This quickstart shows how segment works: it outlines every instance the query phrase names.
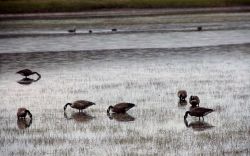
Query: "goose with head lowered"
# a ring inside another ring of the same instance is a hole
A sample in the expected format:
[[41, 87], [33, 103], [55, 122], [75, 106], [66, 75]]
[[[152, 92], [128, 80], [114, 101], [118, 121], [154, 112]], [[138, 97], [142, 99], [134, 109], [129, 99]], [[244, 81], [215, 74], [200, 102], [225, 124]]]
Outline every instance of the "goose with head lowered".
[[32, 113], [31, 115], [30, 111], [23, 107], [19, 108], [18, 107], [17, 113], [17, 117], [18, 119], [21, 118], [25, 118], [28, 114], [31, 119], [32, 117]]
[[78, 112], [82, 111], [82, 110], [87, 108], [93, 105], [95, 105], [95, 103], [89, 101], [83, 100], [78, 100], [76, 101], [72, 102], [74, 103], [68, 103], [64, 106], [64, 110], [65, 112], [68, 105], [72, 108], [77, 109], [80, 111]]
[[189, 101], [189, 102], [192, 106], [193, 107], [199, 106], [200, 100], [198, 96], [190, 96]]
[[187, 98], [187, 94], [186, 90], [179, 90], [177, 94], [179, 98], [180, 102], [186, 101], [185, 100], [186, 96]]
[[119, 103], [113, 106], [109, 106], [107, 110], [107, 113], [110, 113], [110, 110], [115, 113], [126, 113], [127, 111], [135, 106], [136, 105], [132, 103], [128, 103], [124, 102], [123, 103]]
[[214, 111], [215, 110], [207, 108], [201, 107], [197, 107], [195, 108], [191, 109], [193, 110], [187, 111], [186, 112], [184, 116], [184, 120], [187, 120], [185, 119], [189, 116], [188, 115], [192, 116], [199, 117], [199, 120], [201, 116], [202, 117], [204, 121], [204, 116], [205, 116], [210, 113]]

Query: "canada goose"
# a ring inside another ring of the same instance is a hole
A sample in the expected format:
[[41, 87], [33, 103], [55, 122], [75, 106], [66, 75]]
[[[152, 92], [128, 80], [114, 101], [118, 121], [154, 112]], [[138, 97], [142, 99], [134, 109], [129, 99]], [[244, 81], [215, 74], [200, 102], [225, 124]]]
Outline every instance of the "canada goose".
[[64, 112], [64, 117], [69, 120], [73, 119], [77, 122], [87, 122], [93, 119], [93, 118], [95, 118], [90, 115], [86, 113], [82, 112], [76, 112], [70, 115], [72, 116], [69, 117], [66, 112]]
[[136, 119], [134, 117], [126, 113], [121, 113], [123, 114], [119, 113], [110, 113], [112, 114], [109, 113], [107, 114], [110, 120], [115, 119], [117, 121], [122, 122], [126, 122], [133, 121]]
[[189, 102], [193, 107], [198, 106], [199, 106], [200, 100], [198, 96], [191, 96], [190, 95]]
[[16, 73], [26, 77], [26, 78], [31, 75], [36, 74], [40, 80], [41, 76], [39, 73], [31, 71], [30, 69], [24, 69], [22, 70], [21, 70], [17, 72]]
[[79, 112], [83, 110], [84, 109], [88, 108], [90, 106], [95, 105], [95, 103], [89, 101], [83, 100], [78, 100], [76, 101], [72, 102], [74, 103], [67, 103], [64, 107], [64, 112], [69, 104], [71, 108], [74, 108], [79, 110]]
[[116, 113], [124, 113], [130, 109], [135, 106], [135, 104], [129, 103], [119, 103], [114, 106], [109, 106], [107, 110], [107, 113], [111, 112], [109, 111], [111, 110]]
[[189, 111], [186, 111], [185, 115], [184, 116], [184, 120], [187, 118], [188, 114], [191, 116], [199, 117], [200, 120], [200, 117], [202, 117], [204, 121], [204, 116], [205, 116], [210, 113], [214, 111], [215, 110], [207, 108], [201, 107], [197, 107]]
[[197, 31], [202, 31], [202, 26], [198, 26], [197, 29]]
[[191, 127], [193, 130], [198, 131], [202, 131], [213, 128], [214, 126], [206, 122], [202, 121], [196, 121], [188, 123], [189, 122], [185, 119], [184, 118], [184, 122], [187, 128]]
[[21, 118], [17, 119], [17, 125], [19, 129], [24, 129], [30, 127], [30, 126], [32, 123], [32, 118], [29, 120], [24, 119], [26, 118]]
[[30, 78], [26, 78], [26, 77], [16, 82], [20, 83], [18, 84], [28, 85], [34, 82], [36, 82], [41, 78], [39, 77], [35, 80]]
[[180, 100], [181, 101], [185, 101], [186, 96], [187, 98], [187, 94], [186, 90], [179, 90], [177, 94]]
[[68, 32], [71, 33], [75, 33], [76, 31], [76, 27], [73, 27], [73, 29], [69, 29]]
[[32, 113], [31, 115], [30, 111], [25, 108], [18, 108], [17, 113], [18, 120], [20, 118], [25, 118], [27, 114], [28, 114], [31, 119], [32, 117]]

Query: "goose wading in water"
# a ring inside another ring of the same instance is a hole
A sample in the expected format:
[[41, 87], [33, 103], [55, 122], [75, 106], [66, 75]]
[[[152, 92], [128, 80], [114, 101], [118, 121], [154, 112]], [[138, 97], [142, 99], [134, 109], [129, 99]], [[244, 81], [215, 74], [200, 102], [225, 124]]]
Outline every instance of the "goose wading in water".
[[17, 117], [18, 119], [21, 118], [25, 118], [28, 114], [31, 119], [32, 117], [32, 113], [31, 115], [30, 111], [25, 108], [21, 107], [22, 108], [18, 108], [17, 113]]
[[41, 75], [39, 73], [31, 71], [30, 69], [24, 69], [22, 70], [21, 70], [17, 72], [16, 73], [26, 77], [26, 78], [31, 75], [36, 74], [38, 77], [39, 80], [41, 77]]
[[214, 111], [215, 110], [207, 108], [201, 107], [197, 107], [189, 111], [186, 111], [186, 112], [184, 116], [184, 120], [187, 120], [185, 119], [189, 116], [188, 115], [192, 116], [199, 117], [199, 120], [201, 116], [202, 117], [204, 121], [204, 116], [205, 116], [210, 113]]
[[198, 26], [197, 29], [197, 31], [202, 31], [202, 26]]
[[186, 96], [187, 98], [187, 94], [186, 90], [179, 90], [177, 94], [179, 98], [179, 99], [181, 102], [185, 101]]
[[199, 106], [200, 100], [198, 96], [190, 96], [189, 101], [189, 102], [192, 106], [193, 107]]
[[77, 109], [80, 111], [78, 112], [82, 111], [82, 110], [87, 108], [93, 105], [95, 105], [95, 103], [89, 101], [83, 100], [78, 100], [76, 101], [72, 102], [74, 103], [68, 103], [64, 106], [64, 110], [65, 112], [68, 105], [72, 108]]
[[113, 106], [109, 106], [107, 110], [107, 113], [110, 113], [110, 110], [115, 113], [126, 113], [127, 111], [135, 106], [135, 104], [131, 103], [119, 103]]
[[76, 31], [76, 27], [73, 27], [73, 29], [69, 29], [68, 32], [71, 33], [75, 33]]

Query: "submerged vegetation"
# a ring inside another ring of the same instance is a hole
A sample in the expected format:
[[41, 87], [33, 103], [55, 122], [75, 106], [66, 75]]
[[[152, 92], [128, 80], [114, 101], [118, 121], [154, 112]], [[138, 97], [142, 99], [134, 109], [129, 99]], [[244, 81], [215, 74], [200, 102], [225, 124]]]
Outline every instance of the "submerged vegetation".
[[215, 0], [69, 0], [12, 0], [0, 0], [1, 5], [0, 6], [0, 13], [16, 13], [51, 12], [70, 12], [101, 9], [106, 9], [129, 8], [174, 8], [195, 7], [218, 7], [239, 6], [250, 5], [250, 0], [219, 0], [221, 1]]

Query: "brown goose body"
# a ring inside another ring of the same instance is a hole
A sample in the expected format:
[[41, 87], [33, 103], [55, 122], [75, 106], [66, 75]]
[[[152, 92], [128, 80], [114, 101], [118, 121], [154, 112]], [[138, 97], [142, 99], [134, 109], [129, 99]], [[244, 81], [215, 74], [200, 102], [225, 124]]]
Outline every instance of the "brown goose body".
[[30, 69], [24, 69], [22, 70], [21, 70], [17, 72], [16, 73], [21, 75], [27, 77], [34, 74], [37, 74], [40, 79], [41, 75], [39, 73], [31, 71]]
[[125, 103], [119, 103], [113, 106], [109, 106], [109, 107], [107, 111], [107, 113], [111, 112], [109, 111], [112, 110], [112, 112], [119, 113], [126, 113], [127, 111], [135, 106], [135, 104], [131, 103], [127, 103], [123, 102]]
[[78, 109], [79, 111], [83, 111], [82, 110], [87, 108], [93, 105], [95, 105], [95, 103], [89, 101], [83, 100], [78, 100], [72, 103], [67, 103], [64, 107], [64, 112], [69, 104], [71, 108]]
[[17, 117], [20, 118], [24, 118], [28, 115], [29, 115], [31, 119], [32, 117], [32, 113], [31, 115], [30, 111], [25, 108], [21, 107], [23, 108], [18, 108], [17, 113]]
[[17, 125], [19, 129], [24, 129], [30, 127], [30, 126], [32, 123], [32, 119], [28, 120], [30, 119], [20, 118], [17, 120]]
[[186, 96], [187, 98], [187, 94], [186, 90], [179, 90], [177, 94], [180, 100], [181, 101], [185, 101]]
[[189, 101], [190, 104], [194, 107], [199, 106], [200, 100], [198, 96], [190, 96]]
[[200, 118], [201, 116], [202, 118], [208, 114], [214, 111], [215, 110], [207, 108], [201, 107], [197, 107], [191, 110], [186, 112], [184, 116], [184, 119], [186, 119], [188, 115], [198, 117]]

